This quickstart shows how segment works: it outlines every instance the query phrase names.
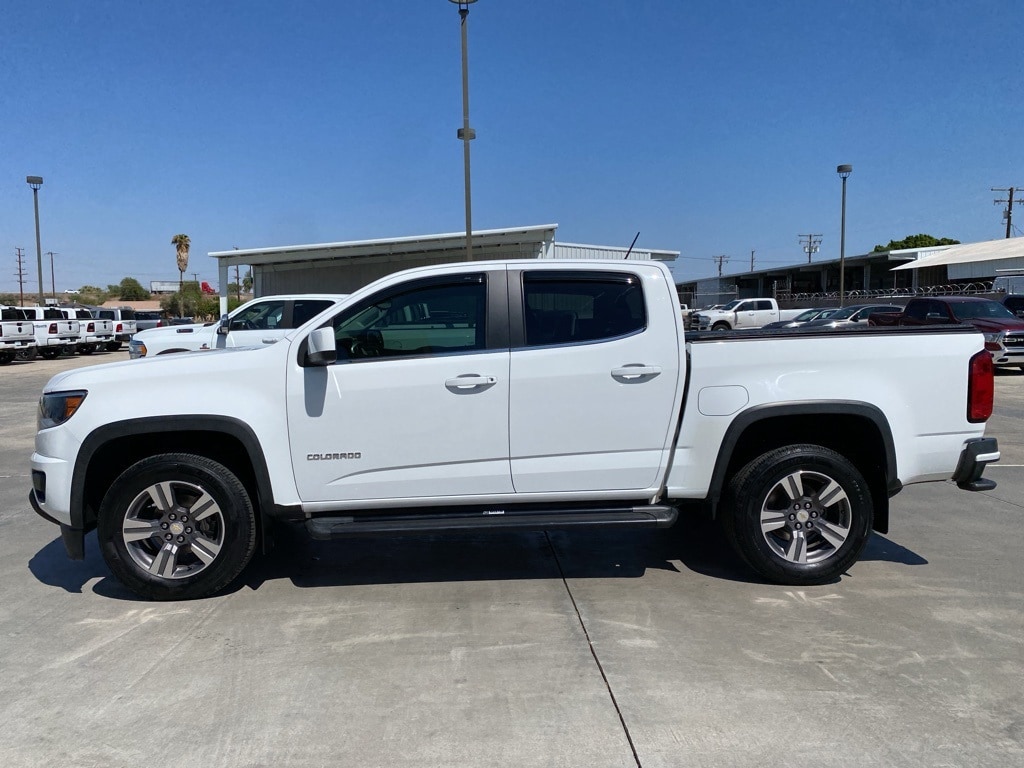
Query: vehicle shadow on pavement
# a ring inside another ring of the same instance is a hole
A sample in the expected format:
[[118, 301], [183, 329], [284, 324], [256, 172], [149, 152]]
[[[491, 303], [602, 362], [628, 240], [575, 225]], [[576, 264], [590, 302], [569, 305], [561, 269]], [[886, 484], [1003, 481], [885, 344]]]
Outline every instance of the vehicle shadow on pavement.
[[[86, 535], [85, 560], [75, 561], [69, 559], [59, 536], [39, 550], [30, 560], [28, 564], [29, 571], [43, 584], [60, 588], [70, 593], [81, 593], [91, 591], [102, 596], [121, 600], [138, 601], [143, 600], [122, 585], [113, 576], [103, 560], [94, 532]], [[95, 579], [100, 579], [88, 591], [85, 586]]]

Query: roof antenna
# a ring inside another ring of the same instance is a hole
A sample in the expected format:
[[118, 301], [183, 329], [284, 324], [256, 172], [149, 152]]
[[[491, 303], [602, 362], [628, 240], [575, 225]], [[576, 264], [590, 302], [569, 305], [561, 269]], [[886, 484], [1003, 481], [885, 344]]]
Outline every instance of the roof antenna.
[[638, 231], [625, 255], [624, 260], [628, 260], [628, 258], [639, 236], [640, 232]]

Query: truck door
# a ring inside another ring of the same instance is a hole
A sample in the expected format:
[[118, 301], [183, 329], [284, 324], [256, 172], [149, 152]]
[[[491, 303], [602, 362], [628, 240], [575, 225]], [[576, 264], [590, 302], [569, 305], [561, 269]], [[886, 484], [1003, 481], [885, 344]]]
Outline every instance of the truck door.
[[540, 269], [509, 273], [512, 340], [511, 385], [509, 416], [511, 469], [517, 494], [647, 489], [660, 483], [675, 425], [672, 421], [680, 377], [681, 344], [674, 321], [677, 298], [666, 289], [664, 278], [644, 280], [641, 272]]
[[513, 492], [508, 454], [509, 359], [505, 267], [498, 265], [472, 274], [456, 273], [394, 283], [340, 312], [331, 320], [338, 348], [338, 362], [326, 367], [303, 367], [293, 360], [289, 367], [288, 394], [289, 440], [298, 492], [303, 502], [455, 497], [465, 500]]

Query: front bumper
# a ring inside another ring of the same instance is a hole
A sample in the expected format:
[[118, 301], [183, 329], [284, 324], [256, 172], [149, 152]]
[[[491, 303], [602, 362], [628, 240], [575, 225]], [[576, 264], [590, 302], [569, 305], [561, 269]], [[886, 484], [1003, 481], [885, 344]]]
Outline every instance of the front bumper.
[[981, 477], [987, 464], [999, 461], [1000, 457], [997, 440], [993, 438], [978, 438], [967, 441], [961, 454], [959, 462], [952, 479], [962, 490], [977, 491], [986, 491], [993, 490], [996, 486], [995, 481]]

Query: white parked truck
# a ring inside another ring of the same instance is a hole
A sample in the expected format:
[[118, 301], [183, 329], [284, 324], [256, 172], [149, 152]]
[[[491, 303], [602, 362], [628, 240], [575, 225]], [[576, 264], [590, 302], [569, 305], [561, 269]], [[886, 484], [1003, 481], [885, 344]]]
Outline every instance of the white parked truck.
[[5, 365], [11, 362], [21, 353], [30, 359], [35, 357], [36, 351], [36, 341], [33, 324], [25, 312], [14, 307], [0, 305], [0, 365]]
[[111, 320], [97, 318], [90, 309], [82, 307], [65, 307], [60, 310], [68, 320], [77, 320], [79, 324], [79, 332], [77, 350], [81, 355], [89, 355], [93, 353], [99, 348], [106, 349], [114, 340], [114, 326]]
[[79, 339], [80, 327], [78, 319], [68, 319], [61, 310], [55, 307], [35, 307], [18, 307], [32, 322], [36, 340], [38, 353], [45, 358], [53, 359], [64, 353], [74, 355]]
[[346, 294], [310, 294], [295, 296], [271, 296], [253, 300], [242, 305], [216, 323], [161, 326], [137, 332], [129, 343], [129, 357], [133, 359], [189, 351], [208, 350], [229, 347], [242, 347], [274, 343], [286, 334], [344, 298]]
[[718, 309], [702, 310], [693, 317], [691, 323], [696, 325], [699, 330], [713, 330], [718, 331], [748, 329], [756, 329], [773, 322], [791, 320], [804, 310], [799, 309], [789, 310], [780, 310], [774, 298], [750, 298], [748, 299], [738, 299], [728, 303]]
[[966, 327], [779, 333], [698, 334], [685, 338], [672, 274], [660, 263], [510, 261], [439, 265], [393, 274], [368, 285], [268, 346], [151, 358], [82, 368], [53, 376], [42, 393], [32, 469], [31, 505], [59, 527], [70, 557], [82, 559], [86, 532], [95, 528], [109, 569], [130, 589], [151, 599], [186, 599], [216, 593], [240, 575], [276, 520], [303, 524], [313, 538], [490, 530], [672, 525], [680, 515], [703, 511], [716, 517], [739, 554], [762, 578], [784, 584], [818, 584], [838, 579], [857, 560], [872, 531], [889, 529], [889, 498], [907, 484], [935, 481], [974, 491], [994, 488], [982, 470], [1000, 457], [996, 441], [984, 435], [993, 397], [992, 361], [980, 333]]

